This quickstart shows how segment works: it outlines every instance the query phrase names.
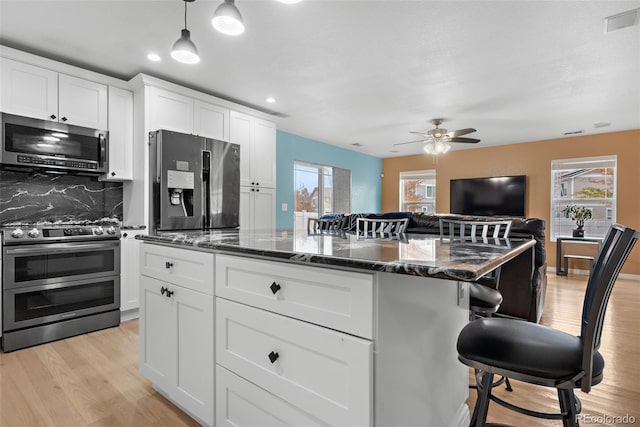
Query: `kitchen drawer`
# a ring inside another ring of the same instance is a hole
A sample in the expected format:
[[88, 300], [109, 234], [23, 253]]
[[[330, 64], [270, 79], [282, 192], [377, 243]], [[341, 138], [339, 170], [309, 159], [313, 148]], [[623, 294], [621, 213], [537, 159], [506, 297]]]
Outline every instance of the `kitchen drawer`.
[[213, 296], [214, 262], [214, 254], [191, 250], [144, 243], [140, 250], [140, 270], [141, 274], [178, 285]]
[[220, 365], [278, 397], [304, 412], [330, 425], [357, 426], [367, 426], [372, 424], [372, 342], [294, 319], [216, 297], [216, 362]]
[[373, 275], [332, 270], [309, 266], [303, 266], [217, 254], [216, 263], [216, 296], [222, 297], [338, 330], [369, 339], [373, 338]]
[[216, 426], [243, 427], [300, 426], [310, 427], [321, 426], [326, 427], [328, 424], [297, 408], [286, 401], [247, 381], [224, 368], [216, 365]]

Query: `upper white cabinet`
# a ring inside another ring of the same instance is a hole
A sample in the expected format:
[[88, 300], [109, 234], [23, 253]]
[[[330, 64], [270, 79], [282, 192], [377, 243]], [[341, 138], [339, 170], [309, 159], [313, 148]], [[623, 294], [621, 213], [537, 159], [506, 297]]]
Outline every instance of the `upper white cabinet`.
[[0, 58], [1, 94], [0, 98], [1, 108], [3, 112], [46, 120], [56, 120], [58, 116], [58, 73], [53, 71], [4, 58]]
[[152, 131], [163, 129], [189, 134], [193, 134], [193, 122], [194, 102], [193, 98], [152, 86], [149, 89], [149, 107], [150, 111], [149, 118], [149, 130]]
[[53, 120], [75, 125], [100, 129], [107, 129], [108, 122], [107, 99], [107, 86], [102, 84], [55, 72], [50, 70], [8, 59], [2, 58], [1, 73], [0, 77], [2, 81], [1, 110], [8, 113], [48, 120]]
[[157, 87], [151, 86], [149, 90], [149, 130], [154, 131], [160, 129], [165, 129], [183, 133], [196, 135], [225, 141], [229, 141], [229, 109]]
[[108, 123], [108, 91], [106, 85], [89, 81], [75, 77], [59, 74], [59, 94], [58, 103], [59, 121], [71, 124], [98, 129], [107, 129]]
[[248, 230], [257, 230], [266, 231], [275, 229], [276, 213], [275, 189], [271, 188], [257, 188], [253, 186], [240, 186], [240, 193], [239, 225], [241, 229]]
[[108, 126], [109, 134], [109, 171], [104, 177], [105, 180], [112, 180], [119, 181], [132, 179], [133, 145], [133, 92], [113, 87], [109, 87], [109, 97], [108, 108], [109, 122]]
[[229, 109], [198, 100], [194, 100], [194, 134], [206, 137], [225, 141], [229, 141]]
[[241, 165], [241, 186], [249, 186], [275, 188], [276, 182], [276, 127], [275, 123], [264, 120], [231, 110], [230, 117], [230, 142], [241, 145], [240, 161]]

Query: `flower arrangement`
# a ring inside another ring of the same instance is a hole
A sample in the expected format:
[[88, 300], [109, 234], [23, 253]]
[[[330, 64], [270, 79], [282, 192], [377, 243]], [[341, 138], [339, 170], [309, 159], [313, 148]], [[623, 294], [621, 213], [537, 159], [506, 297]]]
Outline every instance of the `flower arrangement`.
[[593, 215], [591, 209], [587, 208], [588, 207], [573, 205], [573, 204], [565, 207], [562, 212], [572, 220], [576, 221], [576, 228], [573, 232], [573, 237], [584, 237], [584, 232], [583, 228], [586, 220], [591, 220]]

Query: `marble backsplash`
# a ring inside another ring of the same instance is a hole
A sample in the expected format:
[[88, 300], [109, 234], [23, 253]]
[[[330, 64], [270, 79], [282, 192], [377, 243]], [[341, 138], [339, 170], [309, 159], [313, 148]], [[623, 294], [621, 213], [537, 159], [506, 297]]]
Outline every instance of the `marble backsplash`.
[[109, 222], [122, 221], [123, 211], [123, 192], [122, 183], [100, 182], [97, 177], [86, 176], [5, 170], [0, 170], [0, 225], [41, 222], [64, 223], [94, 222], [99, 221]]

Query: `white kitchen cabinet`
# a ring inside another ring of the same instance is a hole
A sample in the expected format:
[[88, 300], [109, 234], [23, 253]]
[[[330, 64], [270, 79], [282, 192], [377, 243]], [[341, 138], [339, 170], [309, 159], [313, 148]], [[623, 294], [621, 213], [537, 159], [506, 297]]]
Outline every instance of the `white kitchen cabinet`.
[[120, 308], [121, 312], [138, 309], [139, 307], [139, 252], [142, 241], [134, 239], [136, 235], [146, 235], [146, 230], [123, 230], [121, 238], [121, 284], [120, 295], [121, 303]]
[[229, 109], [216, 105], [198, 100], [194, 100], [194, 117], [193, 134], [224, 141], [229, 141]]
[[63, 74], [59, 74], [58, 86], [59, 92], [58, 104], [59, 118], [60, 122], [97, 129], [107, 129], [108, 125], [108, 90], [106, 85]]
[[314, 325], [288, 317], [218, 298], [216, 302], [216, 363], [241, 377], [330, 425], [355, 426], [368, 426], [372, 424], [373, 342], [330, 329]]
[[109, 150], [108, 155], [109, 163], [109, 172], [102, 177], [103, 180], [123, 181], [132, 179], [133, 149], [133, 92], [113, 87], [109, 87], [108, 98], [108, 112]]
[[148, 103], [150, 111], [149, 114], [149, 131], [153, 131], [163, 129], [189, 134], [193, 134], [194, 99], [190, 97], [173, 92], [157, 87], [151, 86], [148, 92], [149, 98]]
[[269, 188], [261, 188], [242, 186], [240, 188], [240, 210], [239, 225], [241, 229], [248, 230], [271, 230], [275, 229], [275, 204], [275, 189]]
[[276, 184], [276, 127], [275, 123], [264, 120], [231, 110], [230, 115], [230, 142], [241, 145], [241, 185], [259, 187], [275, 188]]
[[58, 120], [58, 73], [47, 69], [0, 57], [0, 70], [1, 88], [0, 107], [3, 112], [46, 120]]
[[53, 120], [63, 123], [99, 129], [107, 129], [108, 121], [108, 93], [106, 85], [59, 73], [50, 70], [8, 59], [2, 57], [1, 80], [2, 93], [1, 106], [3, 112], [46, 120]]
[[[213, 276], [205, 277], [211, 282], [210, 293], [206, 294], [192, 289], [189, 280], [185, 284], [179, 279], [180, 275], [171, 276], [172, 281], [163, 280], [145, 275], [143, 267], [140, 279], [140, 310], [139, 339], [140, 344], [139, 365], [141, 373], [174, 402], [199, 421], [209, 426], [213, 426], [214, 414], [214, 353], [213, 349], [214, 330]], [[143, 244], [140, 251], [141, 260], [147, 258], [146, 252], [160, 246]], [[171, 250], [182, 250], [164, 247], [168, 256], [166, 262], [180, 259], [181, 255], [171, 256]], [[206, 254], [212, 266], [214, 261], [213, 254]]]

